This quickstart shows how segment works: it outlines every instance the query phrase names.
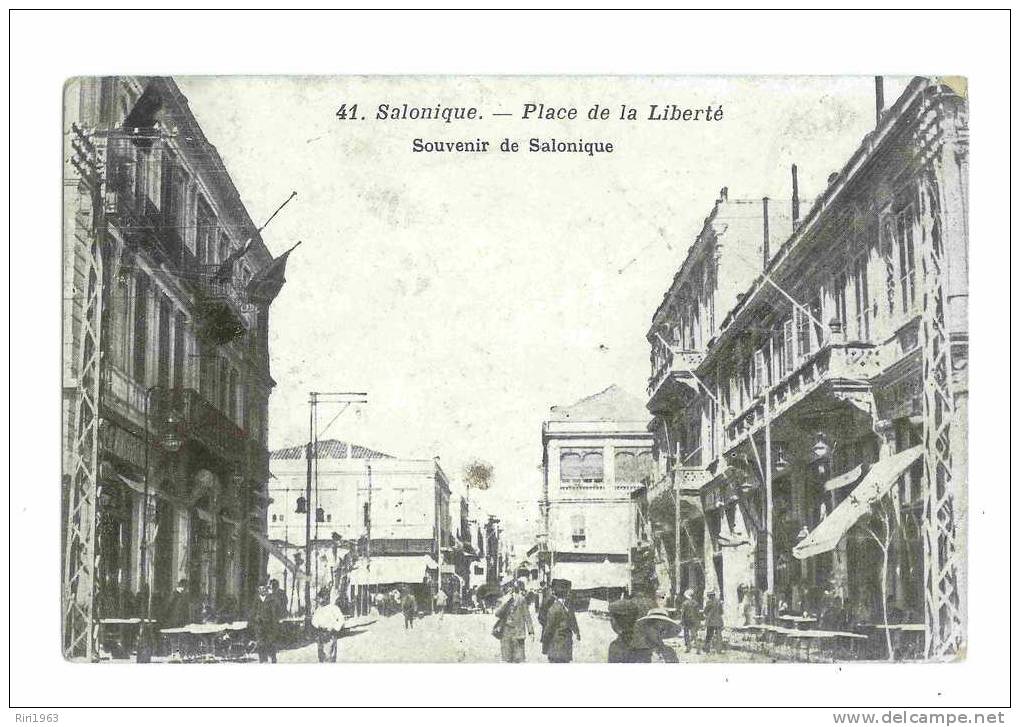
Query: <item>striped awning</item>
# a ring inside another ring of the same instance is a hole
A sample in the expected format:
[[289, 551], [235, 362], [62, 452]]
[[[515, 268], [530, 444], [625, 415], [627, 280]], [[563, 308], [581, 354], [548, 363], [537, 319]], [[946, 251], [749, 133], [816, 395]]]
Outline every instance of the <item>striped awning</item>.
[[888, 493], [905, 470], [914, 464], [922, 456], [923, 446], [919, 445], [874, 463], [861, 481], [847, 497], [800, 542], [791, 551], [796, 559], [803, 559], [831, 551], [860, 518], [870, 511], [871, 506]]

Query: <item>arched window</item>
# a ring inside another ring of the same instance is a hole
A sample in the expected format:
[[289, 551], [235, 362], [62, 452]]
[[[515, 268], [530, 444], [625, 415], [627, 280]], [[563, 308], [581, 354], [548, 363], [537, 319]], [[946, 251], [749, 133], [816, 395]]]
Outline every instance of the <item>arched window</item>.
[[581, 454], [574, 452], [563, 452], [560, 458], [560, 477], [561, 481], [573, 481], [581, 479]]
[[332, 514], [328, 513], [326, 515], [326, 522], [331, 522], [331, 515]]
[[588, 452], [583, 455], [581, 463], [581, 477], [586, 482], [602, 482], [603, 478], [603, 456], [601, 452]]
[[636, 458], [633, 452], [627, 451], [617, 451], [614, 456], [615, 477], [617, 484], [634, 484], [639, 482], [638, 474], [636, 470]]
[[272, 516], [272, 522], [277, 522], [277, 516], [278, 515], [274, 514]]
[[297, 499], [295, 513], [307, 513], [307, 502], [304, 496], [299, 496]]
[[315, 522], [320, 523], [325, 522], [325, 512], [322, 507], [318, 507], [315, 511]]

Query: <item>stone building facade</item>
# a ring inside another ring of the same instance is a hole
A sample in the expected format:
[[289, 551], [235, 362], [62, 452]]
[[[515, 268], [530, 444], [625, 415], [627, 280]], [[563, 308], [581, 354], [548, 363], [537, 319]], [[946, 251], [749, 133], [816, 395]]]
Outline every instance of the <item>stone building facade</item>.
[[100, 150], [104, 207], [101, 221], [90, 214], [88, 196], [82, 188], [67, 190], [64, 247], [63, 365], [64, 505], [66, 512], [73, 456], [87, 268], [78, 239], [97, 229], [102, 251], [99, 458], [95, 590], [98, 615], [109, 618], [158, 611], [179, 579], [187, 579], [195, 603], [223, 611], [237, 610], [252, 595], [265, 555], [249, 532], [265, 532], [266, 483], [268, 479], [267, 402], [275, 383], [269, 373], [268, 310], [283, 282], [221, 159], [199, 127], [182, 92], [171, 78], [108, 77], [73, 79], [65, 86], [66, 125], [82, 127]]
[[[775, 201], [760, 203], [757, 230], [742, 229], [739, 248], [761, 252], [747, 286], [705, 315], [705, 281], [738, 280], [747, 276], [746, 262], [726, 256], [734, 230], [713, 234], [723, 195], [654, 318], [649, 337], [654, 362], [649, 392], [660, 477], [650, 500], [688, 501], [672, 512], [660, 506], [659, 518], [675, 521], [674, 589], [715, 590], [722, 595], [728, 622], [736, 621], [747, 598], [756, 610], [819, 611], [838, 600], [848, 621], [875, 622], [884, 605], [906, 621], [923, 622], [934, 571], [952, 572], [954, 585], [943, 609], [965, 613], [967, 332], [967, 105], [960, 81], [916, 78], [891, 108], [878, 107], [876, 126], [802, 217], [796, 188], [784, 211], [786, 233], [776, 236]], [[882, 553], [871, 534], [885, 522], [893, 524], [885, 538], [889, 547], [888, 578], [881, 583]], [[712, 269], [699, 277], [689, 272], [699, 260]], [[940, 490], [937, 507], [926, 482]], [[945, 539], [955, 528], [955, 552]]]

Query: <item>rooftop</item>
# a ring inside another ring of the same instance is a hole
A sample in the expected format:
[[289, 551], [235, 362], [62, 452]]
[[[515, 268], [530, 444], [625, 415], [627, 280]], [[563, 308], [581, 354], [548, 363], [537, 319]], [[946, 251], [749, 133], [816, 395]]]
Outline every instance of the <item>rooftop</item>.
[[[376, 451], [360, 445], [334, 439], [320, 440], [317, 445], [317, 458], [322, 459], [394, 459], [392, 455]], [[270, 460], [303, 460], [306, 456], [305, 450], [306, 445], [299, 445], [275, 450], [270, 453]]]
[[614, 383], [604, 390], [569, 405], [552, 406], [549, 421], [647, 421], [651, 418], [643, 401], [625, 391]]

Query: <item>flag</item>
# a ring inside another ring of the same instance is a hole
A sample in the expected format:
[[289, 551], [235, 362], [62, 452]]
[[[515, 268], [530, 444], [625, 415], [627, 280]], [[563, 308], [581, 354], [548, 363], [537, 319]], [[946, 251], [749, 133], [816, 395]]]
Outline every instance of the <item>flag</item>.
[[249, 238], [243, 246], [232, 252], [228, 256], [220, 265], [217, 269], [213, 277], [214, 282], [222, 284], [226, 284], [232, 276], [234, 264], [248, 252], [252, 243], [252, 238]]
[[256, 303], [267, 303], [272, 301], [279, 293], [283, 285], [286, 281], [285, 277], [286, 265], [289, 254], [301, 243], [300, 241], [291, 248], [275, 259], [250, 282], [247, 288], [247, 295], [250, 300]]

